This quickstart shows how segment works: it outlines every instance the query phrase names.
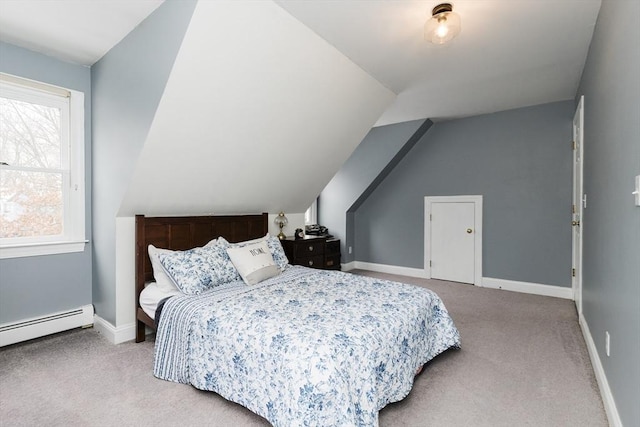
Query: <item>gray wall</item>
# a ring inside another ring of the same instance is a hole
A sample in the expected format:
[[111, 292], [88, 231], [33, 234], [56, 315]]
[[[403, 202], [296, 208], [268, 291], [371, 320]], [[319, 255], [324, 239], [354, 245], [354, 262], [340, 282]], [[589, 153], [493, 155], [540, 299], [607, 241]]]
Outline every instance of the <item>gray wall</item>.
[[394, 125], [377, 127], [372, 129], [358, 146], [321, 193], [318, 202], [318, 222], [329, 228], [330, 233], [341, 240], [342, 262], [349, 262], [354, 260], [355, 253], [349, 254], [348, 247], [354, 245], [353, 238], [351, 215], [347, 218], [347, 212], [367, 190], [388, 165], [408, 143], [412, 135], [418, 131], [426, 120], [417, 120]]
[[570, 148], [574, 107], [572, 100], [436, 123], [355, 213], [355, 260], [424, 269], [424, 196], [483, 195], [483, 276], [495, 278], [570, 287], [571, 249], [571, 216], [572, 154]]
[[195, 0], [184, 1], [168, 0], [91, 68], [93, 96], [93, 199], [94, 251], [93, 294], [96, 311], [99, 316], [115, 325], [116, 320], [115, 267], [115, 219], [135, 167], [138, 156], [144, 143], [167, 80], [196, 4]]
[[[584, 245], [583, 260], [583, 313], [596, 346], [624, 426], [640, 426], [640, 302], [640, 207], [634, 206], [632, 195], [634, 176], [640, 173], [640, 2], [603, 0], [600, 12], [578, 92], [585, 97], [584, 152], [584, 189], [589, 203], [583, 214]], [[606, 356], [604, 348], [606, 331], [610, 332], [611, 342], [610, 358]]]
[[85, 246], [85, 252], [44, 256], [17, 258], [0, 260], [0, 323], [10, 322], [74, 308], [91, 303], [92, 298], [91, 223], [91, 88], [89, 68], [60, 61], [38, 53], [0, 42], [0, 71], [11, 74], [83, 92], [85, 97], [85, 157], [86, 191], [85, 195], [86, 209], [86, 236], [90, 243]]

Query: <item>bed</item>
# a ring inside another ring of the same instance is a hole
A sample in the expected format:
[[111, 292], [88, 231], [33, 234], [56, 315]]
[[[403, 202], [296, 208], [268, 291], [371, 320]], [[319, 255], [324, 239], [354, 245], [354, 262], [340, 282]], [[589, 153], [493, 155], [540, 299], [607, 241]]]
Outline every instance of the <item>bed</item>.
[[184, 250], [205, 245], [210, 241], [218, 237], [223, 237], [231, 242], [239, 242], [264, 236], [268, 231], [268, 213], [251, 215], [205, 216], [163, 217], [147, 217], [143, 215], [135, 215], [135, 264], [136, 342], [141, 342], [145, 340], [146, 328], [156, 329], [155, 320], [145, 312], [140, 303], [140, 296], [146, 285], [154, 281], [154, 274], [148, 251], [148, 245], [174, 250]]
[[136, 292], [138, 327], [137, 342], [144, 339], [144, 328], [158, 325], [155, 345], [154, 376], [165, 380], [194, 385], [198, 389], [213, 391], [227, 399], [240, 404], [277, 426], [374, 426], [378, 424], [378, 411], [389, 403], [403, 400], [411, 390], [416, 372], [427, 362], [448, 349], [460, 347], [459, 334], [443, 303], [435, 293], [423, 288], [336, 271], [316, 270], [283, 264], [278, 274], [250, 285], [241, 280], [233, 280], [203, 290], [195, 295], [176, 295], [162, 301], [160, 314], [147, 315], [140, 305], [140, 295], [146, 284], [154, 279], [147, 248], [149, 244], [169, 249], [182, 250], [212, 244], [212, 239], [221, 236], [228, 244], [266, 237], [267, 215], [249, 216], [161, 218], [136, 217]]

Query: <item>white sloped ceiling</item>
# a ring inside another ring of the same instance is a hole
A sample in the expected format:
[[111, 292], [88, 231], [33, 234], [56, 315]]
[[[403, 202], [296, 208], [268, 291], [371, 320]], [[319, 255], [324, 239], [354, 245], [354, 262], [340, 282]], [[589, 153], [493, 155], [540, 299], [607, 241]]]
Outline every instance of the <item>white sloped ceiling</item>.
[[273, 2], [200, 1], [197, 5], [141, 153], [130, 185], [121, 205], [119, 215], [126, 216], [142, 213], [149, 215], [219, 214], [269, 211], [303, 212], [331, 179], [387, 107], [393, 102], [395, 95], [305, 26]]

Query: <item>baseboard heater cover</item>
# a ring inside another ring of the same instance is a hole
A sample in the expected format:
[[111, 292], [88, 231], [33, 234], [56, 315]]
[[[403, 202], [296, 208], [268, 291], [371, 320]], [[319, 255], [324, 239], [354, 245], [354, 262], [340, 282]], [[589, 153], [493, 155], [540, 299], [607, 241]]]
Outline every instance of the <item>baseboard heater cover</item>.
[[93, 324], [94, 310], [92, 305], [85, 305], [76, 309], [51, 314], [43, 316], [0, 325], [0, 347], [56, 333], [75, 328], [89, 326]]

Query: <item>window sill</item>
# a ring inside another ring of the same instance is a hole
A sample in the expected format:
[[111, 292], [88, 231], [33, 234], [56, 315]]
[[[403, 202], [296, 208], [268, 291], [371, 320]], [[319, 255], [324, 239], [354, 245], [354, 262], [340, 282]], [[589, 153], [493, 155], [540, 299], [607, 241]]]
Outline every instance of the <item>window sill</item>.
[[0, 259], [19, 258], [24, 257], [50, 255], [69, 253], [83, 252], [88, 239], [81, 241], [48, 242], [44, 243], [17, 244], [11, 245], [0, 245]]

